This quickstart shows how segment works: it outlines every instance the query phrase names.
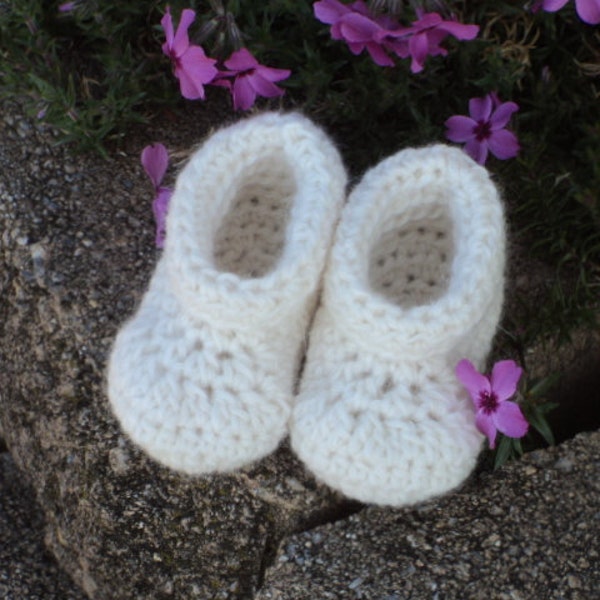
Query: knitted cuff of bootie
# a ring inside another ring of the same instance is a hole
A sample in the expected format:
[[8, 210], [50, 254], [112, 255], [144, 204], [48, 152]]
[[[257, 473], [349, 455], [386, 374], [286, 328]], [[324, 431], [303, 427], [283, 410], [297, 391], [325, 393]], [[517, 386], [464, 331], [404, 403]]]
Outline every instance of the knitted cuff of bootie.
[[285, 434], [291, 407], [292, 390], [308, 322], [343, 199], [346, 177], [339, 155], [324, 133], [301, 115], [266, 113], [218, 131], [193, 155], [179, 177], [169, 206], [165, 249], [137, 313], [119, 332], [111, 355], [108, 372], [108, 393], [114, 412], [130, 438], [161, 463], [191, 474], [231, 470], [256, 460], [273, 451]]
[[393, 505], [410, 504], [444, 492], [460, 484], [472, 470], [481, 445], [471, 401], [456, 380], [453, 368], [464, 356], [481, 365], [489, 349], [502, 306], [505, 235], [503, 213], [497, 192], [485, 171], [459, 150], [442, 145], [399, 152], [368, 172], [353, 191], [342, 215], [324, 280], [323, 298], [312, 328], [305, 367], [291, 425], [292, 447], [317, 477], [347, 495], [362, 501]]

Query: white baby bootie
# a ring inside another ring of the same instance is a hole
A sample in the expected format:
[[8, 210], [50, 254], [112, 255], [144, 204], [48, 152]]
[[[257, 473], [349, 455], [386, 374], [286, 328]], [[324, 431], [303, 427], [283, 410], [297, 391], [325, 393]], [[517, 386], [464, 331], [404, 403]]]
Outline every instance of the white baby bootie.
[[294, 385], [308, 325], [333, 233], [344, 198], [346, 174], [336, 149], [322, 131], [301, 115], [266, 113], [218, 131], [194, 154], [181, 173], [169, 205], [165, 249], [136, 315], [118, 332], [108, 367], [108, 394], [113, 410], [125, 432], [153, 458], [172, 468], [191, 474], [229, 471], [263, 457], [275, 449], [287, 430]]
[[398, 506], [421, 501], [458, 486], [473, 469], [481, 444], [471, 400], [454, 375], [455, 364], [465, 356], [480, 366], [489, 350], [502, 306], [505, 245], [503, 212], [496, 189], [485, 170], [457, 149], [441, 145], [399, 152], [369, 171], [351, 194], [342, 215], [324, 278], [323, 296], [311, 330], [305, 367], [291, 422], [292, 448], [319, 479], [350, 497], [370, 503]]

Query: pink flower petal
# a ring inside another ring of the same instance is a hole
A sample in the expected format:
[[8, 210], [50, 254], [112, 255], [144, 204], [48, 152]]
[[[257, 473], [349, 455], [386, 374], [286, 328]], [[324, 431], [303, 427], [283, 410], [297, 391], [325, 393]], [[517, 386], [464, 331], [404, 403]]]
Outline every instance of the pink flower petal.
[[594, 25], [600, 23], [600, 0], [575, 0], [577, 13], [584, 22]]
[[366, 3], [362, 0], [357, 0], [347, 7], [353, 11], [363, 15], [370, 16], [370, 12], [369, 8]]
[[338, 21], [341, 16], [349, 12], [349, 8], [336, 0], [322, 0], [313, 4], [313, 13], [316, 18], [323, 23], [332, 25]]
[[285, 94], [284, 90], [280, 88], [267, 79], [263, 77], [261, 73], [257, 72], [244, 78], [250, 83], [257, 95], [264, 97], [276, 97]]
[[203, 86], [209, 83], [217, 76], [218, 72], [214, 65], [217, 60], [206, 57], [202, 47], [196, 46], [190, 46], [183, 56], [179, 59], [179, 65], [174, 72], [179, 79], [182, 96], [188, 99], [203, 99], [205, 95]]
[[224, 63], [227, 68], [233, 71], [245, 71], [256, 68], [260, 64], [246, 48], [241, 48], [241, 49], [232, 53], [228, 60]]
[[[497, 107], [493, 112], [490, 118], [491, 129], [496, 130], [504, 128], [508, 123], [512, 115], [519, 110], [519, 106], [513, 102], [499, 103]], [[492, 100], [494, 103], [494, 99], [492, 95]]]
[[464, 148], [465, 152], [475, 160], [479, 165], [484, 165], [487, 160], [489, 148], [486, 140], [479, 141], [475, 138], [474, 138], [467, 141]]
[[418, 20], [412, 22], [412, 28], [415, 32], [419, 32], [434, 28], [435, 27], [440, 24], [443, 20], [439, 14], [431, 12], [433, 13], [420, 14]]
[[494, 422], [497, 429], [507, 436], [515, 438], [523, 437], [528, 431], [529, 425], [522, 413], [519, 405], [514, 402], [505, 401], [499, 403], [498, 408], [492, 416]]
[[559, 10], [567, 4], [568, 0], [543, 0], [541, 3], [544, 11], [551, 12], [555, 12]]
[[478, 36], [479, 26], [470, 24], [465, 24], [455, 21], [444, 21], [437, 26], [438, 29], [441, 29], [459, 40], [471, 40]]
[[268, 81], [273, 82], [281, 81], [287, 79], [291, 75], [291, 71], [287, 69], [280, 69], [268, 67], [259, 64], [255, 71], [264, 79]]
[[151, 180], [155, 189], [158, 189], [166, 172], [168, 165], [168, 153], [165, 146], [160, 143], [155, 143], [144, 148], [141, 155], [141, 162], [145, 171]]
[[492, 99], [489, 94], [482, 98], [471, 98], [469, 102], [469, 112], [471, 117], [476, 121], [488, 121], [491, 115], [493, 104]]
[[183, 97], [189, 100], [205, 99], [205, 93], [204, 88], [201, 84], [200, 87], [195, 80], [189, 75], [187, 71], [181, 69], [176, 71], [176, 75], [179, 80], [180, 86], [180, 91]]
[[190, 9], [184, 9], [181, 14], [181, 16], [171, 47], [177, 57], [181, 56], [189, 48], [189, 39], [187, 31], [192, 22], [195, 20], [195, 12]]
[[369, 42], [366, 46], [368, 52], [374, 62], [379, 66], [394, 66], [394, 62], [380, 45], [375, 42]]
[[340, 31], [344, 40], [354, 43], [359, 42], [366, 43], [373, 40], [377, 32], [381, 30], [379, 26], [369, 18], [357, 13], [350, 13], [340, 18]]
[[233, 102], [235, 110], [247, 110], [254, 104], [256, 97], [256, 93], [251, 83], [248, 75], [243, 75], [238, 77], [237, 77], [233, 85]]
[[440, 29], [436, 29], [427, 32], [428, 47], [428, 55], [435, 56], [442, 55], [444, 56], [448, 54], [447, 50], [440, 45], [443, 40], [450, 34]]
[[446, 120], [445, 125], [448, 129], [445, 136], [451, 141], [460, 143], [465, 142], [473, 138], [475, 134], [474, 132], [477, 124], [474, 120], [469, 117], [460, 115], [455, 115]]
[[493, 419], [490, 415], [486, 415], [483, 411], [478, 411], [476, 415], [476, 425], [479, 431], [485, 435], [488, 439], [490, 448], [493, 449], [495, 448], [495, 442], [497, 433], [497, 429]]
[[412, 58], [411, 65], [411, 72], [416, 73], [422, 71], [424, 63], [428, 54], [429, 46], [427, 34], [417, 33], [411, 37], [409, 41], [409, 50]]
[[492, 101], [493, 109], [494, 110], [496, 110], [502, 103], [497, 93], [498, 92], [493, 91], [489, 93], [489, 95]]
[[516, 392], [518, 382], [522, 374], [522, 370], [513, 360], [504, 360], [496, 363], [493, 368], [490, 380], [492, 389], [497, 395], [498, 400], [502, 401], [507, 400], [513, 396]]
[[161, 25], [165, 33], [166, 41], [162, 47], [163, 52], [167, 55], [169, 55], [172, 48], [174, 36], [174, 31], [173, 26], [172, 17], [170, 13], [170, 8], [168, 5], [165, 14], [161, 20]]
[[330, 32], [332, 39], [337, 40], [343, 40], [343, 36], [341, 32], [341, 23], [339, 20], [331, 26], [330, 31]]
[[514, 157], [519, 153], [520, 147], [517, 137], [510, 131], [503, 129], [504, 130], [493, 131], [487, 141], [490, 150], [498, 159], [503, 160]]
[[365, 48], [365, 44], [363, 43], [355, 43], [347, 42], [349, 48], [351, 52], [355, 55], [359, 55]]
[[410, 55], [409, 44], [408, 39], [394, 39], [386, 37], [382, 41], [382, 45], [386, 48], [393, 52], [401, 58], [406, 58]]
[[219, 72], [217, 76], [214, 80], [209, 83], [212, 85], [217, 86], [224, 87], [230, 90], [232, 89], [232, 82], [225, 77], [231, 77], [233, 73], [227, 72]]
[[478, 399], [482, 392], [491, 392], [491, 386], [488, 378], [477, 371], [474, 365], [468, 359], [463, 359], [456, 365], [455, 372], [458, 379], [467, 390], [475, 403]]
[[387, 14], [375, 15], [377, 16], [372, 15], [367, 11], [366, 15], [370, 15], [370, 18], [379, 25], [382, 29], [387, 31], [394, 30], [398, 29], [399, 25], [397, 20], [391, 16]]
[[172, 194], [172, 189], [170, 188], [162, 187], [157, 190], [157, 195], [154, 200], [152, 206], [154, 216], [156, 225], [155, 244], [159, 248], [163, 248], [166, 234], [166, 220], [169, 202]]
[[72, 1], [74, 2], [66, 2], [59, 5], [58, 10], [60, 12], [68, 12], [72, 11], [75, 7], [76, 6], [76, 2]]
[[375, 37], [375, 40], [380, 42], [384, 40], [389, 41], [389, 39], [402, 39], [407, 42], [410, 37], [414, 34], [414, 28], [408, 27], [398, 27], [394, 29], [387, 29], [383, 28], [379, 30]]

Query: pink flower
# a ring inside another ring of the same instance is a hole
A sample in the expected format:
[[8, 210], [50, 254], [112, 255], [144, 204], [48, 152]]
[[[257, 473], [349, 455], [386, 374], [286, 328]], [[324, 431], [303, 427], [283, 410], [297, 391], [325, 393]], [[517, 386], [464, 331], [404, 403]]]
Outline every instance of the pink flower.
[[523, 370], [512, 360], [498, 361], [494, 366], [490, 377], [480, 374], [469, 360], [463, 359], [456, 365], [456, 375], [471, 396], [476, 408], [476, 424], [478, 429], [488, 437], [490, 448], [494, 450], [497, 431], [514, 438], [522, 438], [527, 432], [529, 426], [517, 403], [508, 401], [516, 392], [518, 382]]
[[464, 24], [451, 20], [446, 21], [437, 13], [424, 13], [418, 11], [419, 19], [412, 23], [411, 27], [400, 29], [379, 34], [381, 41], [387, 41], [396, 40], [398, 44], [403, 44], [405, 48], [396, 50], [397, 54], [402, 57], [411, 56], [411, 72], [416, 73], [422, 71], [424, 67], [424, 63], [428, 55], [435, 56], [441, 55], [446, 56], [448, 51], [439, 44], [449, 35], [461, 40], [473, 40], [477, 35], [480, 28], [476, 25]]
[[465, 151], [480, 164], [485, 164], [489, 150], [495, 156], [502, 160], [516, 156], [520, 149], [518, 140], [514, 133], [505, 129], [513, 113], [519, 110], [518, 104], [511, 102], [501, 103], [496, 94], [492, 93], [482, 98], [472, 98], [469, 102], [469, 116], [456, 115], [449, 118], [445, 123], [447, 128], [446, 137], [451, 141], [460, 143], [465, 142]]
[[183, 9], [179, 24], [175, 33], [169, 6], [161, 22], [167, 40], [162, 46], [162, 52], [170, 58], [174, 67], [174, 74], [179, 79], [181, 92], [186, 99], [196, 99], [205, 97], [204, 86], [212, 81], [218, 72], [214, 65], [216, 60], [207, 57], [201, 47], [190, 44], [187, 30], [195, 18], [195, 12], [190, 9]]
[[[397, 29], [398, 25], [393, 19], [385, 16], [372, 16], [366, 4], [361, 0], [349, 5], [342, 4], [336, 0], [322, 0], [313, 4], [314, 15], [320, 21], [331, 26], [330, 31], [333, 39], [346, 41], [352, 53], [358, 55], [366, 48], [374, 62], [380, 66], [393, 66], [394, 62], [387, 53], [386, 49], [396, 52], [403, 52], [403, 45], [398, 45], [395, 39], [387, 39], [386, 35], [389, 31]], [[405, 58], [409, 54], [405, 54], [401, 56]]]
[[439, 45], [449, 34], [461, 40], [470, 40], [477, 36], [480, 27], [473, 25], [466, 25], [453, 21], [445, 21], [439, 14], [418, 12], [419, 19], [409, 27], [400, 27], [396, 21], [386, 16], [373, 16], [364, 2], [359, 0], [349, 5], [343, 4], [337, 0], [322, 0], [313, 4], [314, 16], [324, 23], [331, 25], [330, 31], [333, 39], [346, 41], [353, 54], [359, 54], [366, 48], [375, 63], [381, 66], [393, 66], [394, 62], [387, 52], [392, 52], [401, 58], [412, 57], [411, 68], [412, 72], [419, 72], [423, 70], [426, 56], [447, 55], [447, 50]]
[[533, 13], [537, 12], [541, 9], [545, 11], [551, 12], [555, 12], [562, 8], [569, 0], [538, 0], [532, 5], [531, 10]]
[[[600, 23], [600, 0], [575, 0], [576, 10], [580, 18], [586, 23], [595, 25]], [[548, 12], [555, 12], [561, 9], [567, 4], [568, 0], [538, 0], [532, 7], [532, 11], [536, 12], [541, 9]]]
[[168, 167], [168, 154], [164, 145], [160, 143], [156, 143], [145, 147], [142, 152], [141, 157], [142, 166], [152, 182], [156, 195], [153, 201], [152, 207], [156, 225], [156, 234], [155, 243], [158, 248], [163, 248], [166, 232], [166, 217], [170, 198], [172, 194], [172, 189], [160, 185]]
[[[228, 70], [219, 72], [219, 77], [212, 83], [229, 88], [232, 94], [234, 109], [248, 110], [254, 103], [257, 96], [268, 97], [282, 96], [285, 92], [273, 83], [289, 78], [291, 70], [271, 68], [260, 64], [245, 47], [234, 52], [224, 64]], [[233, 82], [227, 78], [233, 78]]]
[[59, 5], [58, 10], [60, 12], [69, 12], [75, 9], [76, 5], [76, 4], [75, 0], [71, 2], [66, 2]]

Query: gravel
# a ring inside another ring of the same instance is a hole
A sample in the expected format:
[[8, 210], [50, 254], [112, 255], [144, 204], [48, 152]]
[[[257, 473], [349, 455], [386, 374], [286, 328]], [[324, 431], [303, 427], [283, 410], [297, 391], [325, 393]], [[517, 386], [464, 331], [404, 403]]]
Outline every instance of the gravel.
[[256, 600], [356, 599], [369, 600], [429, 599], [438, 600], [590, 600], [597, 597], [600, 589], [600, 432], [583, 433], [559, 446], [531, 453], [522, 460], [493, 473], [484, 473], [473, 478], [459, 492], [414, 508], [400, 509], [369, 508], [346, 519], [297, 534], [283, 541]]

